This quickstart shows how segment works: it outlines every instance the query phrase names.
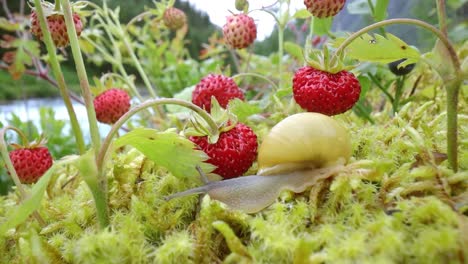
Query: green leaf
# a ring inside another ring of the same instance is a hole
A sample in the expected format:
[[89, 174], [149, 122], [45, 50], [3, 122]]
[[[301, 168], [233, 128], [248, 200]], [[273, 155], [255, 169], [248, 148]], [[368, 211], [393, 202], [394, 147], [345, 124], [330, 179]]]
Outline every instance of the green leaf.
[[[188, 101], [192, 101], [192, 95], [193, 91], [195, 88], [195, 86], [191, 86], [185, 88], [179, 92], [175, 94], [174, 94], [173, 98], [180, 99]], [[188, 113], [186, 114], [193, 112], [189, 109], [178, 105], [167, 105], [166, 108], [170, 113]]]
[[32, 56], [39, 56], [40, 52], [39, 43], [31, 40], [17, 39], [12, 42], [12, 46], [17, 48], [14, 62], [11, 68], [10, 67], [10, 72], [13, 76], [15, 78], [19, 77], [25, 70], [27, 65], [32, 65]]
[[118, 148], [126, 145], [130, 145], [134, 147], [144, 154], [148, 158], [158, 165], [167, 168], [175, 177], [189, 177], [197, 174], [196, 165], [198, 165], [206, 172], [210, 172], [214, 169], [213, 165], [202, 162], [207, 160], [208, 156], [202, 151], [195, 149], [196, 145], [189, 140], [173, 132], [166, 131], [162, 132], [153, 129], [143, 128], [138, 128], [130, 132], [115, 140], [114, 144], [114, 148]]
[[331, 29], [333, 21], [333, 17], [323, 18], [321, 18], [313, 17], [314, 21], [313, 22], [313, 33], [317, 35], [326, 35]]
[[[387, 32], [386, 37], [376, 34], [372, 36], [369, 34], [363, 34], [348, 45], [345, 50], [347, 56], [354, 59], [365, 61], [384, 63], [389, 63], [406, 57], [406, 61], [400, 65], [405, 66], [412, 63], [416, 63], [420, 58], [420, 52], [415, 48], [410, 46], [397, 37]], [[344, 40], [344, 38], [339, 38], [332, 44], [337, 48]]]
[[256, 104], [254, 104], [251, 102], [246, 102], [241, 100], [237, 98], [235, 98], [229, 102], [228, 109], [234, 114], [235, 114], [240, 122], [245, 123], [250, 116], [256, 114], [260, 113], [261, 111], [260, 107]]
[[29, 197], [26, 199], [9, 214], [7, 219], [0, 227], [0, 235], [4, 235], [6, 231], [17, 226], [27, 220], [30, 215], [36, 210], [40, 207], [43, 196], [51, 178], [57, 167], [65, 165], [75, 161], [77, 156], [71, 156], [66, 159], [63, 159], [54, 163], [52, 167], [45, 173], [33, 187]]
[[387, 9], [389, 2], [389, 0], [377, 0], [374, 10], [374, 18], [376, 21], [380, 21], [384, 20], [387, 16]]
[[298, 44], [288, 41], [287, 40], [284, 44], [284, 48], [286, 52], [287, 52], [301, 63], [305, 62], [304, 61], [304, 56], [302, 48]]
[[297, 10], [295, 14], [294, 13], [293, 18], [300, 19], [306, 19], [312, 16], [312, 14], [306, 9], [299, 9], [301, 10]]

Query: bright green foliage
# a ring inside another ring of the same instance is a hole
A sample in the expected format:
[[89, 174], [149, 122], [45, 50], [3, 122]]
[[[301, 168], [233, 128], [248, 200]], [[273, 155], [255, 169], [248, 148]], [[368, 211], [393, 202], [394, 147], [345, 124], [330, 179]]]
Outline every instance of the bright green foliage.
[[[363, 61], [377, 62], [384, 63], [389, 63], [404, 58], [407, 60], [399, 65], [402, 67], [412, 63], [416, 63], [420, 57], [419, 51], [415, 48], [410, 46], [397, 37], [389, 33], [384, 36], [386, 37], [376, 34], [372, 35], [368, 34], [363, 34], [349, 44], [345, 50], [347, 57]], [[344, 38], [339, 38], [333, 45], [337, 48], [344, 40]]]
[[16, 48], [16, 52], [15, 59], [13, 65], [9, 69], [10, 75], [11, 73], [14, 79], [18, 79], [26, 69], [26, 65], [32, 65], [32, 60], [31, 56], [39, 56], [40, 53], [39, 44], [38, 42], [30, 40], [17, 39], [12, 42], [11, 46]]
[[209, 172], [212, 167], [202, 162], [208, 158], [204, 152], [195, 149], [195, 145], [187, 139], [173, 132], [168, 131], [164, 132], [160, 132], [156, 130], [144, 128], [140, 128], [132, 131], [119, 138], [115, 141], [114, 145], [115, 149], [125, 145], [131, 145], [140, 151], [157, 164], [166, 168], [175, 176], [180, 177], [189, 177], [196, 174], [195, 166], [199, 165], [207, 171]]

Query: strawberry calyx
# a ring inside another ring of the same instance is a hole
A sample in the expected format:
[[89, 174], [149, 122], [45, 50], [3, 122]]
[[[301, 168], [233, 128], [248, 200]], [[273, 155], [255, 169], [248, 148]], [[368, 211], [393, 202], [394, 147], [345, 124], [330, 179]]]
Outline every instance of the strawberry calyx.
[[330, 53], [327, 45], [323, 45], [323, 50], [314, 50], [306, 51], [307, 57], [304, 59], [307, 65], [321, 71], [327, 72], [335, 74], [344, 70], [348, 71], [354, 68], [354, 65], [346, 65], [343, 63], [344, 57], [343, 53], [340, 54], [340, 56], [332, 56], [330, 59]]
[[[45, 17], [47, 18], [54, 15], [62, 15], [63, 17], [64, 13], [61, 8], [60, 4], [54, 4], [50, 2], [44, 0], [40, 0], [40, 3], [42, 7], [44, 14]], [[78, 2], [71, 3], [72, 10], [75, 12], [87, 6], [87, 2], [85, 1], [76, 1]], [[32, 4], [32, 0], [30, 4], [28, 1], [28, 4], [33, 12], [35, 12], [35, 8]], [[57, 0], [56, 2], [61, 2]]]
[[237, 116], [230, 112], [229, 109], [223, 109], [218, 102], [214, 96], [212, 96], [211, 101], [211, 111], [210, 115], [217, 126], [217, 130], [213, 132], [208, 124], [204, 119], [197, 115], [193, 115], [190, 120], [191, 126], [186, 128], [184, 131], [184, 135], [188, 137], [191, 136], [195, 136], [200, 137], [207, 136], [209, 144], [213, 144], [218, 141], [220, 134], [228, 131], [232, 129], [236, 126], [238, 121]]
[[44, 135], [45, 134], [41, 134], [38, 138], [31, 142], [29, 142], [25, 136], [21, 133], [20, 136], [22, 139], [22, 144], [14, 143], [10, 143], [9, 146], [16, 150], [17, 149], [29, 148], [29, 149], [42, 147], [46, 147], [47, 140]]

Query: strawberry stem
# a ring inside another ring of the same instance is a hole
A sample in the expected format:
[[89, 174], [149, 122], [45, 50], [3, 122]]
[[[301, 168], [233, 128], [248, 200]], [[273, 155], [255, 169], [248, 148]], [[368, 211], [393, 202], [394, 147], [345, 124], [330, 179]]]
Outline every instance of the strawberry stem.
[[274, 90], [279, 90], [278, 86], [271, 80], [268, 78], [262, 75], [255, 73], [251, 73], [246, 72], [242, 73], [239, 73], [231, 77], [234, 79], [243, 77], [248, 76], [250, 76], [262, 79], [266, 81], [270, 84], [271, 84]]
[[73, 56], [74, 59], [82, 93], [84, 100], [88, 118], [89, 128], [91, 136], [92, 144], [96, 150], [99, 149], [100, 143], [100, 137], [94, 108], [92, 95], [90, 89], [86, 71], [83, 59], [79, 45], [78, 39], [74, 24], [71, 6], [69, 0], [60, 0], [63, 8], [64, 16], [71, 47]]
[[[15, 127], [7, 126], [0, 130], [0, 153], [9, 172], [11, 177], [20, 193], [20, 199], [23, 200], [28, 199], [29, 195], [24, 188], [19, 178], [13, 165], [8, 152], [7, 145], [5, 139], [5, 135], [8, 130], [12, 130], [16, 132], [22, 139], [23, 143], [29, 142], [22, 131]], [[33, 216], [42, 227], [46, 227], [46, 223], [37, 211], [33, 211]]]
[[[43, 39], [47, 49], [49, 56], [49, 61], [54, 75], [57, 81], [57, 85], [59, 89], [60, 94], [63, 100], [70, 118], [71, 125], [75, 138], [78, 150], [81, 155], [86, 151], [85, 146], [84, 137], [71, 101], [70, 97], [60, 65], [56, 53], [56, 48], [47, 25], [46, 19], [44, 13], [40, 0], [35, 0], [35, 8], [37, 16], [39, 20], [40, 26], [43, 33]], [[56, 8], [59, 1], [61, 0], [56, 0]]]
[[[447, 93], [447, 152], [449, 164], [455, 172], [458, 170], [458, 138], [457, 128], [458, 108], [458, 98], [463, 78], [459, 59], [453, 46], [444, 32], [425, 22], [416, 19], [402, 18], [386, 20], [372, 24], [350, 35], [337, 49], [332, 57], [332, 61], [337, 59], [348, 45], [361, 35], [378, 28], [394, 24], [409, 24], [418, 26], [430, 31], [439, 38], [444, 45], [448, 52], [450, 60], [454, 67], [455, 71], [455, 77], [445, 86]], [[445, 27], [444, 21], [441, 26]]]

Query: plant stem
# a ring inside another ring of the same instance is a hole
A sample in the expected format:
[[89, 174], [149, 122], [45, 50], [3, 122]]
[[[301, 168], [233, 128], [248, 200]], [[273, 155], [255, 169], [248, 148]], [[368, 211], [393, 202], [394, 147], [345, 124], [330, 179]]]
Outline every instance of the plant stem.
[[[28, 199], [29, 195], [24, 188], [18, 176], [9, 156], [7, 145], [5, 139], [5, 135], [7, 130], [12, 130], [16, 132], [22, 138], [23, 142], [27, 140], [23, 133], [15, 127], [7, 126], [0, 130], [0, 153], [3, 158], [5, 164], [11, 177], [20, 193], [20, 199], [23, 200]], [[33, 211], [33, 216], [38, 222], [42, 227], [46, 226], [46, 222], [44, 220], [37, 211]]]
[[458, 155], [457, 151], [458, 141], [457, 137], [458, 135], [457, 113], [459, 90], [462, 83], [461, 79], [460, 79], [446, 85], [447, 97], [447, 150], [448, 160], [450, 165], [455, 172], [458, 170]]
[[75, 112], [71, 101], [70, 97], [58, 59], [56, 53], [56, 49], [49, 30], [42, 6], [39, 0], [35, 0], [36, 11], [39, 21], [41, 29], [43, 33], [43, 39], [47, 49], [49, 55], [49, 59], [52, 70], [55, 77], [57, 81], [57, 86], [66, 107], [74, 134], [78, 150], [81, 155], [85, 152], [85, 144], [83, 134], [81, 129]]
[[71, 6], [68, 0], [60, 0], [62, 4], [67, 30], [74, 59], [78, 76], [80, 81], [80, 85], [85, 104], [89, 124], [89, 128], [91, 136], [92, 143], [97, 155], [97, 152], [100, 146], [100, 137], [97, 122], [92, 96], [90, 89], [86, 71], [80, 48], [76, 31], [73, 20], [72, 11]]
[[120, 127], [134, 115], [142, 110], [153, 106], [157, 106], [165, 104], [172, 104], [182, 106], [187, 108], [195, 112], [206, 121], [210, 128], [210, 134], [213, 135], [220, 134], [216, 123], [206, 111], [190, 102], [183, 100], [171, 98], [160, 98], [158, 99], [148, 100], [141, 104], [135, 107], [122, 116], [112, 127], [107, 136], [104, 140], [96, 160], [98, 169], [102, 170], [105, 157], [107, 153], [111, 143], [111, 141], [118, 131]]
[[270, 84], [271, 84], [274, 90], [278, 90], [279, 89], [277, 85], [271, 80], [264, 76], [256, 73], [250, 73], [244, 72], [246, 73], [239, 73], [231, 77], [234, 79], [238, 78], [239, 77], [249, 76], [256, 77], [262, 79], [266, 81]]
[[284, 25], [280, 24], [278, 24], [278, 46], [279, 44], [278, 51], [278, 55], [279, 59], [278, 63], [279, 63], [278, 67], [279, 79], [278, 86], [280, 89], [283, 88], [283, 77], [282, 79], [283, 71], [283, 65], [284, 45]]
[[437, 10], [439, 25], [439, 27], [442, 33], [447, 37], [447, 31], [446, 12], [446, 5], [445, 0], [438, 0], [436, 1], [437, 5]]
[[447, 152], [449, 163], [454, 171], [458, 171], [458, 156], [457, 147], [458, 149], [457, 128], [458, 95], [463, 79], [459, 59], [453, 46], [442, 31], [427, 23], [416, 19], [401, 18], [399, 19], [391, 19], [375, 23], [364, 28], [354, 33], [345, 40], [337, 49], [332, 59], [337, 59], [349, 44], [361, 35], [375, 29], [385, 26], [395, 24], [410, 24], [418, 26], [430, 31], [438, 37], [448, 51], [450, 60], [454, 67], [455, 73], [454, 79], [447, 85], [445, 85], [447, 92]]

